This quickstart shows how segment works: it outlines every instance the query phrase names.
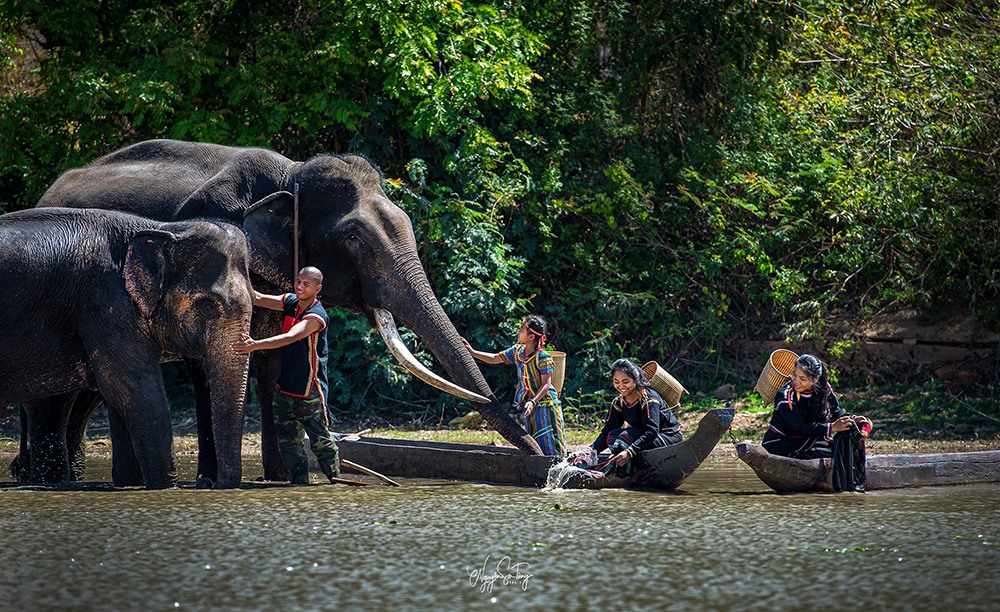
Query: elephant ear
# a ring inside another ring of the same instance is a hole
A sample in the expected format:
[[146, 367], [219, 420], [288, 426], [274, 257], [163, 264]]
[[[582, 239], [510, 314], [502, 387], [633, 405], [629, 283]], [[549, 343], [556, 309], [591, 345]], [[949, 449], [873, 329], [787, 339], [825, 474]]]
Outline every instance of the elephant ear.
[[162, 298], [167, 272], [167, 261], [166, 250], [168, 245], [177, 240], [176, 236], [169, 232], [157, 230], [143, 230], [136, 234], [129, 243], [123, 273], [126, 290], [138, 306], [143, 316], [149, 318]]
[[285, 190], [271, 194], [246, 209], [242, 228], [247, 237], [250, 250], [251, 268], [260, 272], [269, 280], [279, 285], [287, 284], [289, 275], [294, 276], [293, 235], [294, 196]]

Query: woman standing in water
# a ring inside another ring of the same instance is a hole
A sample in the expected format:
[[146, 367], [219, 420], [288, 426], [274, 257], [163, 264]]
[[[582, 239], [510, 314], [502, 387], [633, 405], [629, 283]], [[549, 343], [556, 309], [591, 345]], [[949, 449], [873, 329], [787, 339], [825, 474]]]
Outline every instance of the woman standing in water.
[[545, 455], [562, 457], [566, 454], [563, 416], [557, 392], [551, 381], [554, 363], [550, 354], [544, 350], [547, 337], [547, 324], [540, 315], [529, 315], [523, 319], [517, 334], [517, 343], [504, 351], [497, 353], [489, 353], [476, 350], [463, 338], [463, 342], [474, 358], [485, 363], [515, 365], [519, 383], [514, 395], [514, 406], [520, 411], [529, 434], [534, 438]]

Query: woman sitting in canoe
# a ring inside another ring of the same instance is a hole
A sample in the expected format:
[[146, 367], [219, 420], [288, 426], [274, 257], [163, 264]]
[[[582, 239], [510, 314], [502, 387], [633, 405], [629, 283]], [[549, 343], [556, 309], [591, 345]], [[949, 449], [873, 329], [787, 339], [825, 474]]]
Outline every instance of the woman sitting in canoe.
[[579, 458], [609, 449], [612, 454], [608, 466], [617, 466], [617, 474], [624, 475], [630, 474], [631, 462], [639, 452], [682, 442], [682, 437], [678, 420], [659, 394], [649, 386], [649, 380], [636, 364], [626, 359], [619, 359], [612, 364], [611, 371], [613, 385], [619, 394], [612, 402], [602, 430], [590, 447], [574, 453], [572, 458]]
[[[843, 470], [838, 478], [852, 480], [843, 482], [841, 490], [857, 490], [864, 482], [865, 451], [864, 441], [871, 429], [871, 421], [863, 416], [848, 415], [841, 407], [827, 379], [827, 370], [818, 358], [809, 354], [802, 354], [796, 362], [791, 378], [777, 392], [770, 426], [764, 436], [762, 446], [772, 454], [801, 459], [811, 459], [837, 456], [834, 478], [838, 479], [837, 471]], [[841, 437], [841, 432], [849, 432]]]

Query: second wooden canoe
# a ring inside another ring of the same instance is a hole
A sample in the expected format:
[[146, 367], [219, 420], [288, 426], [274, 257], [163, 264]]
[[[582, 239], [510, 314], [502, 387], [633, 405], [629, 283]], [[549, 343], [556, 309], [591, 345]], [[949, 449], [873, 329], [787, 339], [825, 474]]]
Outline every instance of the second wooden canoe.
[[[996, 482], [1000, 482], [1000, 450], [949, 453], [869, 455], [866, 462], [867, 490]], [[796, 459], [770, 454], [761, 445], [746, 443], [737, 445], [738, 455], [768, 487], [780, 492], [832, 492], [832, 472], [829, 459]]]

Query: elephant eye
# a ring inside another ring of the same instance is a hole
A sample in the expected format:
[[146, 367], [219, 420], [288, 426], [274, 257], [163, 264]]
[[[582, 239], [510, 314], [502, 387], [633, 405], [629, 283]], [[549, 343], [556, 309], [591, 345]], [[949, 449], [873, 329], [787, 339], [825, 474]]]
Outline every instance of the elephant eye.
[[207, 297], [202, 297], [197, 299], [194, 305], [196, 312], [202, 317], [210, 320], [219, 318], [221, 315], [214, 300]]
[[345, 243], [350, 249], [355, 250], [361, 249], [364, 245], [364, 241], [358, 234], [354, 233], [349, 233], [346, 237]]

